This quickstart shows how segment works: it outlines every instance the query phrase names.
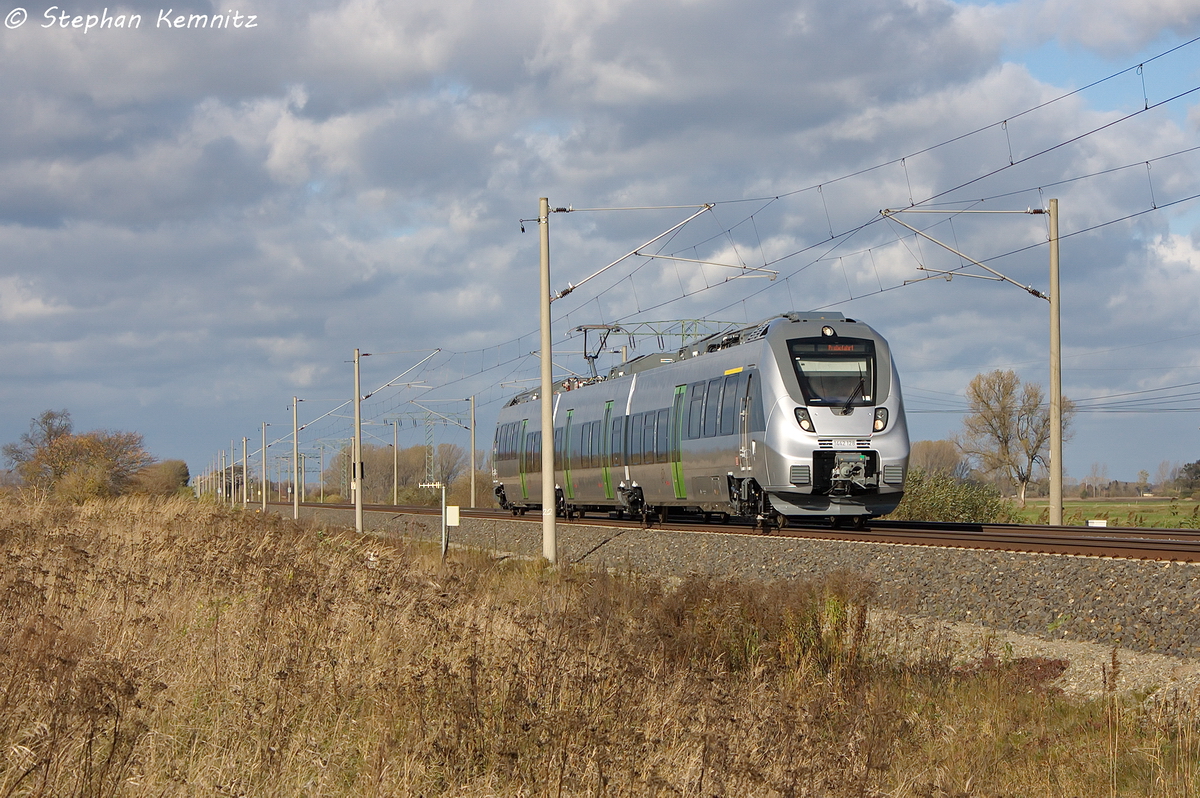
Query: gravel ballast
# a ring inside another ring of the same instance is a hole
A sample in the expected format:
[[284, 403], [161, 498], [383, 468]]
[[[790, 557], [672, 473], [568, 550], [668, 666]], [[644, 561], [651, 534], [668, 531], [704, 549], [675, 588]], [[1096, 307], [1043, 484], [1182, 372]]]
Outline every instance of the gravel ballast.
[[[769, 580], [820, 576], [841, 571], [866, 577], [876, 585], [878, 606], [904, 614], [955, 622], [966, 622], [1051, 640], [1070, 640], [1185, 658], [1200, 658], [1200, 626], [1194, 620], [1200, 600], [1200, 569], [1196, 565], [1089, 557], [799, 539], [784, 537], [613, 527], [584, 522], [556, 523], [560, 561], [679, 577], [694, 574]], [[542, 550], [540, 517], [487, 519], [463, 518], [461, 526], [450, 528], [450, 542], [523, 557], [538, 557]], [[439, 516], [369, 512], [365, 521], [367, 530], [439, 542], [441, 531]], [[353, 511], [308, 507], [301, 512], [324, 523], [353, 526]]]

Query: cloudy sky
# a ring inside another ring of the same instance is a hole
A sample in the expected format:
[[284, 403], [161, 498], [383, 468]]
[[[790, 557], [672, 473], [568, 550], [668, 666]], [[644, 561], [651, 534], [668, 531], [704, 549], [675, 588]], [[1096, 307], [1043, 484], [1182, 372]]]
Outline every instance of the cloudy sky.
[[[712, 203], [713, 208], [649, 248], [655, 253], [726, 265], [631, 257], [555, 304], [556, 364], [585, 372], [577, 325], [699, 318], [747, 323], [785, 310], [827, 309], [868, 321], [894, 344], [915, 439], [947, 437], [960, 427], [965, 385], [978, 372], [1008, 367], [1041, 384], [1048, 381], [1048, 304], [1010, 285], [964, 277], [910, 282], [969, 264], [878, 215], [881, 208], [1022, 210], [1061, 200], [1064, 393], [1082, 402], [1065, 467], [1077, 479], [1099, 465], [1114, 479], [1200, 458], [1200, 90], [1200, 6], [1193, 0], [1019, 0], [991, 3], [932, 0], [571, 0], [246, 0], [220, 5], [188, 0], [179, 4], [1, 5], [7, 21], [0, 33], [0, 440], [14, 441], [41, 410], [69, 408], [78, 428], [138, 430], [156, 457], [185, 459], [199, 473], [231, 442], [289, 433], [291, 397], [299, 396], [306, 448], [346, 437], [352, 350], [362, 348], [364, 392], [398, 379], [367, 402], [368, 421], [403, 417], [403, 444], [423, 442], [412, 399], [454, 416], [476, 394], [482, 449], [501, 401], [537, 375], [537, 224], [538, 197], [576, 209], [641, 208], [552, 214], [550, 224], [555, 288], [575, 283]], [[1045, 216], [907, 214], [899, 217], [1024, 284], [1048, 290]], [[635, 338], [637, 354], [658, 348], [656, 336]], [[446, 427], [438, 439], [465, 443], [465, 435]], [[391, 432], [372, 424], [367, 433], [390, 443]]]

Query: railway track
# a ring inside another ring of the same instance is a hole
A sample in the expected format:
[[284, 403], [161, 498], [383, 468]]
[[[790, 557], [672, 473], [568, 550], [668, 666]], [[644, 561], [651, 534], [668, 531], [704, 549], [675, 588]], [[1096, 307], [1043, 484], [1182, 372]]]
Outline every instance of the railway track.
[[[782, 538], [991, 550], [1129, 559], [1200, 563], [1200, 530], [1145, 528], [970, 524], [887, 521], [875, 520], [866, 529], [841, 529], [792, 523], [769, 534]], [[696, 520], [670, 520], [653, 526], [666, 531], [704, 532], [757, 536], [763, 534], [755, 527], [746, 523], [711, 524]], [[540, 525], [540, 516], [515, 517], [502, 510], [462, 508], [459, 513], [466, 518], [482, 518]], [[578, 519], [557, 519], [557, 525], [602, 525], [624, 528], [645, 526], [641, 521], [622, 520], [597, 515]], [[364, 512], [400, 514], [440, 515], [439, 507], [370, 505], [364, 507]], [[306, 508], [353, 509], [353, 505], [305, 504]], [[284, 512], [291, 504], [269, 503]]]

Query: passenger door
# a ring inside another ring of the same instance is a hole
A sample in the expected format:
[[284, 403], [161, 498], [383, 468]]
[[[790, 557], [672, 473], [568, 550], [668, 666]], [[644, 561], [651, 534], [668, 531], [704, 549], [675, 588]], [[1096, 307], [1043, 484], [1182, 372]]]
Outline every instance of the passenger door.
[[683, 436], [687, 393], [687, 385], [679, 385], [675, 388], [669, 424], [669, 461], [671, 465], [672, 479], [675, 500], [683, 500], [687, 498], [684, 472], [681, 454], [681, 441]]

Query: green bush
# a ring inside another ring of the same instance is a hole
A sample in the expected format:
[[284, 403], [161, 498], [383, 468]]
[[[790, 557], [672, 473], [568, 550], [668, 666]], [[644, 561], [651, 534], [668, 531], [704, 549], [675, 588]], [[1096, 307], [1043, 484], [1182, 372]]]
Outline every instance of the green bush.
[[898, 508], [886, 518], [892, 520], [981, 523], [1016, 523], [1016, 518], [1009, 503], [1002, 499], [994, 487], [972, 483], [961, 482], [943, 474], [929, 474], [920, 470], [910, 470], [907, 477], [904, 497]]

